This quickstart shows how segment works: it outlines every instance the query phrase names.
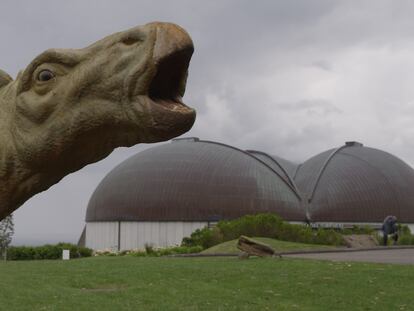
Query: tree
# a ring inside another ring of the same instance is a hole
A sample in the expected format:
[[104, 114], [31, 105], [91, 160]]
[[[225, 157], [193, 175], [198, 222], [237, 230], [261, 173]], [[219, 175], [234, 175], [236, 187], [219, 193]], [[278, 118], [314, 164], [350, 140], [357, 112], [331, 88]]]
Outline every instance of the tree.
[[14, 228], [13, 217], [14, 216], [10, 215], [0, 221], [0, 255], [3, 256], [4, 260], [8, 259], [7, 258], [7, 249], [10, 244], [12, 240], [12, 237], [14, 233]]

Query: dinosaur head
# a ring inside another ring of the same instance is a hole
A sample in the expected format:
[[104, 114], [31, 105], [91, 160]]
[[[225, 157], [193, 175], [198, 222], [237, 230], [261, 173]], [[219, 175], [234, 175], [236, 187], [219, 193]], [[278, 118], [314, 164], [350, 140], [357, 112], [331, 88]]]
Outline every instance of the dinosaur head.
[[149, 143], [167, 140], [182, 134], [191, 128], [195, 119], [195, 111], [182, 103], [185, 87], [188, 67], [193, 50], [192, 40], [185, 31], [177, 25], [166, 23], [151, 23], [109, 36], [83, 49], [50, 49], [36, 57], [26, 69], [13, 81], [15, 98], [14, 103], [15, 107], [11, 124], [13, 139], [19, 158], [33, 166], [45, 168], [49, 170], [70, 172], [103, 158], [117, 147], [134, 145], [138, 143]]

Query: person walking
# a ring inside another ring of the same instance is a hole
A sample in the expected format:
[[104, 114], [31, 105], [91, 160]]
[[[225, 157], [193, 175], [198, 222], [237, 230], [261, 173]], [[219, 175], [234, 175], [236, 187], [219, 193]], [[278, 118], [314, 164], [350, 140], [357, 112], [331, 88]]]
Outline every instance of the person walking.
[[394, 245], [397, 243], [398, 239], [398, 233], [397, 218], [396, 216], [392, 216], [390, 215], [385, 218], [382, 226], [383, 238], [383, 246], [387, 246], [388, 239], [388, 235], [392, 235], [392, 237], [394, 241]]

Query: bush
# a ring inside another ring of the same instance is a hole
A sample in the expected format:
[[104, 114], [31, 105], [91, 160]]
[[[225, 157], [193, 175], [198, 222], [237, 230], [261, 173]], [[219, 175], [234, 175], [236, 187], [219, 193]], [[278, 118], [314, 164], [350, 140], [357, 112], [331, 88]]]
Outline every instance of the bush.
[[408, 226], [404, 225], [398, 225], [398, 232], [399, 234], [398, 245], [414, 245], [414, 236], [411, 232]]
[[398, 224], [398, 232], [402, 235], [411, 235], [411, 231], [407, 225], [404, 225]]
[[141, 250], [126, 250], [118, 252], [114, 251], [106, 251], [96, 252], [94, 256], [123, 256], [146, 257], [157, 257], [178, 254], [184, 254], [197, 253], [202, 251], [204, 249], [200, 246], [177, 246], [162, 248], [155, 248], [150, 244], [146, 244], [145, 249]]
[[217, 224], [217, 228], [221, 231], [224, 241], [232, 240], [238, 238], [242, 235], [251, 236], [274, 237], [278, 235], [278, 230], [283, 224], [283, 220], [278, 216], [274, 214], [258, 214], [256, 215], [247, 215], [243, 217], [233, 220], [229, 221], [221, 221]]
[[331, 229], [323, 229], [319, 228], [316, 233], [315, 239], [313, 243], [313, 244], [334, 245], [338, 245], [336, 246], [342, 245], [345, 243], [344, 242], [341, 234], [337, 233], [335, 230]]
[[410, 234], [409, 235], [405, 234], [403, 235], [401, 235], [398, 241], [398, 245], [414, 245], [414, 236]]
[[152, 244], [145, 243], [145, 252], [150, 255], [154, 253], [154, 248]]
[[200, 246], [204, 249], [230, 240], [237, 239], [242, 235], [253, 237], [267, 237], [286, 241], [297, 242], [312, 244], [337, 245], [345, 245], [341, 234], [331, 229], [320, 229], [314, 230], [308, 226], [286, 223], [278, 216], [274, 214], [258, 214], [256, 215], [247, 215], [237, 219], [228, 221], [221, 221], [213, 228], [208, 228], [198, 229], [192, 233], [190, 237], [185, 237], [182, 242], [182, 246]]
[[359, 226], [355, 225], [351, 228], [348, 228], [339, 230], [340, 233], [344, 235], [359, 234], [372, 234], [376, 231], [371, 227], [366, 225], [362, 226]]
[[54, 259], [62, 259], [62, 251], [67, 248], [70, 252], [70, 257], [72, 258], [91, 257], [93, 252], [91, 249], [83, 247], [79, 247], [73, 244], [67, 243], [60, 243], [52, 245], [49, 244], [35, 247], [25, 246], [13, 246], [8, 249], [7, 256], [7, 260], [31, 260]]
[[180, 246], [187, 247], [191, 247], [200, 246], [205, 249], [218, 244], [223, 241], [223, 235], [220, 229], [216, 227], [212, 228], [205, 227], [205, 228], [196, 230], [192, 233], [190, 237], [184, 237], [182, 241], [182, 245]]
[[133, 251], [128, 252], [127, 254], [132, 256], [141, 257], [156, 257], [172, 255], [179, 254], [186, 254], [197, 253], [203, 250], [204, 249], [200, 246], [190, 246], [192, 247], [184, 246], [174, 246], [176, 247], [171, 247], [156, 249], [152, 248], [143, 250]]

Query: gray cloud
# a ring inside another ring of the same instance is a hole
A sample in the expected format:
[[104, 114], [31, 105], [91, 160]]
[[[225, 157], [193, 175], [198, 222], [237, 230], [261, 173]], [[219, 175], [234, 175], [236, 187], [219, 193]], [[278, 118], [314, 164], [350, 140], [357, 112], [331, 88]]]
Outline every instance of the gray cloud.
[[[367, 145], [390, 151], [414, 165], [412, 113], [414, 109], [414, 88], [410, 85], [414, 79], [414, 3], [407, 1], [376, 0], [348, 1], [238, 1], [114, 1], [47, 1], [4, 1], [0, 4], [1, 68], [14, 75], [28, 64], [37, 54], [50, 47], [73, 48], [83, 47], [108, 34], [154, 20], [173, 21], [185, 27], [192, 35], [196, 48], [191, 67], [185, 102], [198, 109], [198, 117], [195, 125], [188, 135], [225, 142], [241, 148], [262, 150], [299, 162], [319, 152], [339, 145], [348, 140], [359, 140]], [[16, 212], [16, 243], [65, 240], [76, 241], [84, 224], [84, 215], [88, 199], [99, 182], [112, 167], [133, 154], [151, 146], [141, 145], [129, 149], [120, 148], [107, 158], [65, 178], [62, 182], [32, 199]]]

